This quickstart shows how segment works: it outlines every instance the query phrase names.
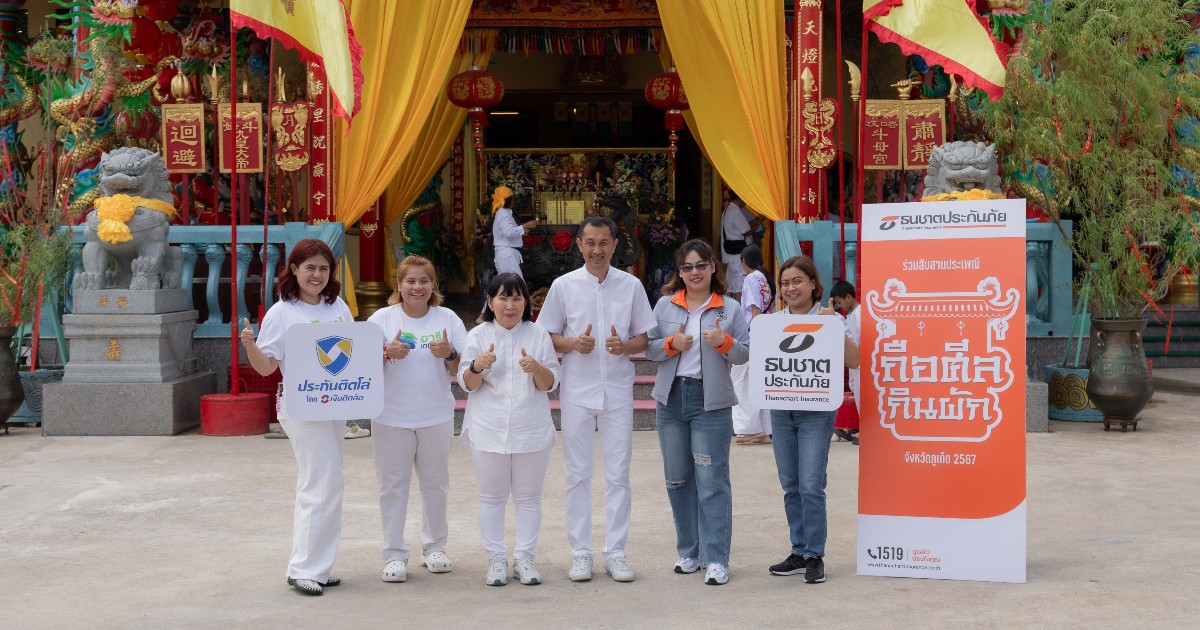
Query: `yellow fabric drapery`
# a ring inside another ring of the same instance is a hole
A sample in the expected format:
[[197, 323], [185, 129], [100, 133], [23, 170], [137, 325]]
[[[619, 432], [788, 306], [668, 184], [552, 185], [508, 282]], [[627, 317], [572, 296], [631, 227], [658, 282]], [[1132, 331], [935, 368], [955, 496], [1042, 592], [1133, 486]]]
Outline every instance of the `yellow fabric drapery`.
[[787, 128], [784, 5], [777, 0], [658, 0], [658, 8], [674, 62], [687, 94], [696, 125], [693, 130], [719, 173], [754, 211], [776, 221], [789, 219], [789, 174], [786, 132]]
[[365, 51], [362, 67], [365, 78], [362, 90], [362, 108], [355, 118], [348, 134], [340, 138], [335, 161], [335, 198], [337, 219], [347, 225], [356, 222], [384, 191], [410, 153], [417, 149], [423, 127], [438, 101], [444, 99], [446, 71], [451, 65], [471, 7], [471, 0], [393, 0], [386, 2], [370, 0], [347, 2], [355, 32]]
[[[466, 110], [453, 104], [443, 95], [437, 99], [429, 116], [420, 130], [413, 149], [400, 164], [386, 191], [384, 202], [385, 225], [389, 226], [388, 238], [391, 239], [390, 226], [408, 210], [443, 164], [464, 123]], [[475, 65], [485, 69], [490, 61], [498, 33], [498, 29], [471, 29], [464, 33], [466, 52], [457, 51], [439, 83], [444, 88], [453, 76]], [[386, 269], [389, 279], [393, 277], [396, 262], [389, 247]]]
[[[345, 0], [356, 36], [365, 51], [361, 63], [364, 80], [360, 96], [362, 104], [347, 134], [344, 120], [338, 122], [339, 136], [334, 157], [334, 196], [337, 220], [348, 226], [365, 214], [391, 181], [401, 163], [415, 147], [423, 124], [445, 89], [444, 73], [453, 59], [470, 10], [471, 0], [393, 0], [386, 2], [371, 0]], [[342, 295], [356, 316], [358, 311], [354, 293], [354, 282], [344, 256], [339, 272], [343, 285]]]

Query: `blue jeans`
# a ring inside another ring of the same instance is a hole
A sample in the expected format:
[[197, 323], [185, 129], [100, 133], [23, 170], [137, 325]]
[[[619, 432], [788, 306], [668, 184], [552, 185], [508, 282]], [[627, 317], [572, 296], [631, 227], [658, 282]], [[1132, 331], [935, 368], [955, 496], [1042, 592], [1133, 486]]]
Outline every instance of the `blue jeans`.
[[716, 563], [728, 565], [732, 533], [732, 503], [729, 462], [730, 441], [733, 435], [731, 407], [704, 412], [702, 381], [685, 377], [676, 377], [665, 405], [659, 402], [656, 409], [657, 431], [664, 462], [665, 481], [676, 529], [678, 555], [682, 558], [697, 558], [701, 564]]
[[805, 558], [824, 556], [827, 535], [826, 487], [828, 455], [834, 427], [836, 411], [805, 411], [771, 410], [773, 446], [779, 479], [784, 493], [784, 508], [790, 530], [792, 553]]

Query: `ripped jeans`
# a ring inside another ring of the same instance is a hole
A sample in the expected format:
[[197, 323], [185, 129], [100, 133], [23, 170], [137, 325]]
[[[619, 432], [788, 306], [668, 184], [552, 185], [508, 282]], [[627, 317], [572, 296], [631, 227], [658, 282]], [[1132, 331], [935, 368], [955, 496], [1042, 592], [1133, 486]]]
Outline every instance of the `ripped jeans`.
[[678, 555], [682, 558], [697, 558], [701, 564], [716, 563], [728, 566], [732, 532], [732, 504], [729, 459], [730, 442], [733, 435], [731, 407], [703, 411], [703, 381], [686, 377], [675, 377], [666, 405], [659, 403], [656, 408], [657, 431], [664, 462], [665, 481], [676, 530]]

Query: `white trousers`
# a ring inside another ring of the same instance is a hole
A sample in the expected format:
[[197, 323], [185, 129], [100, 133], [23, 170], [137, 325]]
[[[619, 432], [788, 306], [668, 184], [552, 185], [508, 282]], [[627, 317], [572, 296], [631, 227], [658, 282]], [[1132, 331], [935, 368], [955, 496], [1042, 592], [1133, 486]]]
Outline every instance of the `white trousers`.
[[522, 258], [519, 250], [511, 247], [495, 247], [495, 263], [497, 274], [509, 272], [514, 273], [523, 278], [521, 267]]
[[759, 409], [754, 405], [748, 403], [749, 393], [749, 364], [731, 365], [731, 377], [733, 386], [739, 402], [732, 410], [734, 433], [740, 435], [772, 434], [770, 412], [764, 409]]
[[299, 421], [290, 419], [285, 413], [281, 422], [294, 452], [298, 467], [292, 548], [286, 577], [314, 580], [323, 583], [327, 581], [336, 557], [340, 537], [343, 488], [343, 452], [345, 423], [338, 421]]
[[386, 561], [408, 560], [410, 553], [404, 537], [412, 474], [415, 467], [417, 474], [422, 504], [421, 549], [426, 552], [444, 551], [448, 535], [448, 498], [449, 482], [448, 461], [453, 440], [453, 419], [437, 425], [418, 429], [399, 428], [373, 423], [372, 436], [384, 545], [380, 556]]
[[525, 453], [505, 454], [473, 450], [479, 496], [479, 517], [483, 548], [489, 556], [495, 554], [508, 554], [504, 540], [506, 505], [511, 494], [515, 509], [516, 536], [514, 555], [534, 557], [542, 518], [542, 490], [553, 444], [539, 451]]
[[568, 541], [575, 556], [591, 556], [592, 512], [591, 484], [593, 474], [594, 438], [598, 431], [605, 484], [606, 537], [603, 553], [605, 557], [624, 555], [631, 514], [631, 498], [630, 475], [633, 417], [632, 405], [610, 410], [590, 409], [563, 401], [561, 405], [561, 420], [566, 480], [566, 514]]

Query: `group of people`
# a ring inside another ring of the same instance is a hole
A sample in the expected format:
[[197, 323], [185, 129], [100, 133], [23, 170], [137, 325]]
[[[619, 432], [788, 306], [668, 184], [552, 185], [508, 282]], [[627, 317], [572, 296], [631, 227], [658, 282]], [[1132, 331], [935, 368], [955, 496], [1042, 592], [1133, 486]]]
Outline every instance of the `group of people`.
[[[383, 581], [405, 582], [411, 554], [404, 533], [412, 471], [416, 471], [422, 499], [421, 562], [431, 573], [451, 572], [453, 565], [447, 554], [449, 463], [454, 427], [453, 376], [468, 395], [461, 436], [472, 452], [478, 487], [478, 520], [488, 562], [485, 584], [503, 586], [510, 579], [509, 548], [504, 536], [505, 511], [510, 496], [515, 509], [516, 535], [512, 550], [511, 578], [529, 586], [543, 580], [534, 562], [542, 516], [542, 490], [555, 437], [548, 392], [560, 388], [562, 443], [566, 472], [567, 536], [573, 558], [567, 576], [576, 582], [592, 579], [595, 560], [614, 581], [631, 582], [636, 577], [625, 554], [630, 519], [634, 365], [630, 356], [640, 353], [659, 364], [653, 390], [666, 489], [676, 528], [676, 574], [703, 571], [706, 585], [727, 584], [733, 523], [729, 459], [738, 396], [732, 369], [749, 361], [749, 319], [773, 314], [774, 289], [756, 248], [745, 248], [747, 283], [765, 281], [768, 290], [741, 291], [746, 307], [728, 298], [726, 280], [710, 244], [690, 239], [675, 252], [675, 272], [652, 310], [640, 280], [611, 266], [619, 229], [609, 218], [593, 216], [583, 219], [575, 237], [585, 265], [554, 280], [535, 324], [528, 286], [517, 272], [499, 272], [487, 286], [483, 322], [468, 332], [457, 314], [442, 306], [434, 265], [420, 256], [408, 256], [399, 264], [389, 305], [369, 317], [384, 331], [385, 410], [374, 421], [374, 450], [383, 534]], [[342, 484], [342, 423], [292, 419], [284, 406], [280, 414], [298, 463], [293, 543], [286, 578], [297, 591], [315, 596], [341, 581], [331, 575], [340, 535]], [[771, 436], [791, 535], [790, 556], [768, 569], [775, 575], [804, 574], [806, 583], [822, 582], [826, 525], [824, 485], [834, 412], [769, 411], [770, 425], [757, 431]], [[349, 309], [340, 298], [334, 257], [325, 243], [308, 238], [295, 246], [280, 277], [278, 300], [263, 318], [257, 340], [248, 321], [240, 336], [252, 366], [264, 376], [279, 368], [288, 381], [282, 336], [293, 323], [351, 321]], [[833, 313], [819, 304], [823, 289], [811, 259], [792, 257], [780, 267], [781, 313]], [[605, 540], [599, 554], [592, 544], [591, 488], [594, 440], [598, 439], [605, 485]], [[857, 366], [858, 346], [846, 337], [846, 365]]]

